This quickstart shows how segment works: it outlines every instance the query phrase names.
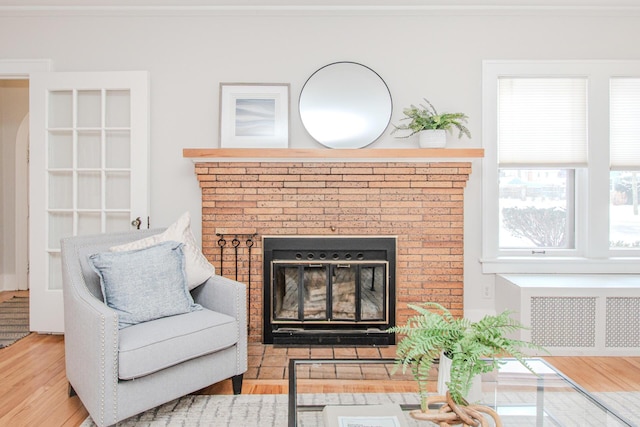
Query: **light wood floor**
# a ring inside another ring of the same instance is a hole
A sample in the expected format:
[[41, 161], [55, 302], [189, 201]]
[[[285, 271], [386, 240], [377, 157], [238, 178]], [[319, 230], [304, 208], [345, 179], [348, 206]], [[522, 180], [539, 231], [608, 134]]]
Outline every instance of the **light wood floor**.
[[[78, 426], [88, 415], [78, 397], [68, 398], [64, 361], [64, 340], [62, 336], [33, 334], [4, 349], [0, 349], [0, 426]], [[640, 357], [547, 357], [548, 361], [579, 384], [589, 391], [640, 391]], [[336, 386], [320, 380], [310, 380], [301, 386], [301, 392], [354, 392], [367, 390], [373, 392], [382, 387], [379, 382], [343, 382]], [[245, 380], [242, 392], [246, 394], [285, 394], [288, 389], [286, 380]], [[201, 390], [200, 394], [231, 394], [230, 380]], [[399, 383], [397, 391], [412, 391], [414, 386], [411, 381], [404, 385]], [[25, 293], [1, 292], [0, 302], [16, 295], [25, 295]]]

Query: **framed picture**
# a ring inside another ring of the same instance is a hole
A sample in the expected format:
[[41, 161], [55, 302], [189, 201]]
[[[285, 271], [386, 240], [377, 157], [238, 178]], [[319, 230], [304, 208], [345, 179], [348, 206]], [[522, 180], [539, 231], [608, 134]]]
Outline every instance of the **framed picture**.
[[406, 427], [405, 416], [399, 404], [377, 404], [373, 405], [347, 405], [339, 406], [327, 405], [323, 410], [323, 418], [325, 427]]
[[231, 83], [220, 83], [220, 147], [227, 148], [287, 148], [289, 133], [289, 84]]

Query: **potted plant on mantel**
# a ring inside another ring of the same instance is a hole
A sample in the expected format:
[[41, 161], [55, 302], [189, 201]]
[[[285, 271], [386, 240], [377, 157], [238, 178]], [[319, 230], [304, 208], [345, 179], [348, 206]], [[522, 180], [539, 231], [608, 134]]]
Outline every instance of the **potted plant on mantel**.
[[[407, 305], [418, 313], [408, 319], [406, 325], [389, 328], [389, 332], [404, 335], [397, 346], [396, 370], [401, 367], [404, 373], [409, 367], [418, 385], [421, 404], [421, 410], [410, 413], [414, 418], [439, 421], [428, 410], [429, 403], [447, 403], [457, 417], [460, 410], [475, 420], [478, 411], [490, 414], [499, 426], [499, 417], [492, 409], [479, 405], [470, 405], [465, 397], [471, 388], [474, 378], [480, 379], [478, 375], [494, 371], [501, 363], [499, 357], [513, 357], [533, 373], [526, 361], [523, 349], [545, 350], [540, 346], [524, 341], [508, 338], [507, 335], [524, 328], [519, 322], [511, 318], [508, 310], [498, 315], [488, 315], [477, 322], [472, 322], [465, 318], [454, 317], [449, 310], [437, 303], [430, 302], [420, 305]], [[445, 396], [429, 396], [427, 390], [429, 372], [435, 359], [440, 359], [439, 383], [444, 383], [448, 389]], [[443, 369], [443, 358], [448, 358], [450, 362], [450, 370]], [[449, 380], [444, 380], [442, 376], [450, 375]], [[444, 416], [453, 417], [452, 413]], [[465, 423], [470, 424], [468, 418]]]
[[426, 105], [420, 103], [419, 106], [412, 105], [402, 111], [405, 116], [402, 120], [409, 120], [409, 123], [404, 123], [393, 127], [392, 134], [398, 131], [407, 130], [411, 131], [409, 134], [401, 137], [407, 138], [419, 133], [419, 145], [423, 148], [440, 148], [446, 146], [446, 132], [451, 131], [454, 127], [459, 131], [458, 138], [462, 138], [463, 134], [471, 139], [471, 133], [465, 125], [468, 119], [467, 115], [463, 113], [443, 113], [439, 114], [433, 105], [425, 98]]

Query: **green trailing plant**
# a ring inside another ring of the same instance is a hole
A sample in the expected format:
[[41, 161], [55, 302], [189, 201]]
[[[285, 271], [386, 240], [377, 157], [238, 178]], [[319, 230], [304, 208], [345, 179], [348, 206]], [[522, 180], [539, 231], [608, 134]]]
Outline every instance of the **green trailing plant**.
[[450, 132], [455, 127], [459, 132], [459, 139], [464, 135], [471, 139], [471, 133], [465, 125], [468, 119], [467, 115], [463, 113], [444, 113], [440, 114], [432, 104], [425, 98], [424, 99], [427, 105], [419, 104], [418, 106], [412, 105], [408, 108], [403, 109], [403, 113], [406, 117], [400, 120], [408, 120], [410, 123], [403, 123], [394, 127], [392, 133], [403, 130], [410, 130], [410, 133], [401, 137], [409, 137], [424, 130], [433, 130], [442, 129]]
[[459, 404], [468, 404], [464, 398], [469, 391], [474, 377], [480, 374], [492, 372], [502, 363], [499, 357], [513, 357], [533, 373], [525, 358], [524, 349], [544, 350], [540, 346], [524, 341], [508, 338], [507, 335], [525, 327], [510, 317], [511, 311], [507, 310], [498, 315], [488, 315], [477, 322], [472, 322], [467, 319], [454, 317], [448, 309], [437, 303], [429, 302], [421, 305], [407, 305], [418, 313], [408, 319], [407, 325], [389, 328], [389, 332], [404, 335], [397, 346], [396, 369], [402, 368], [405, 373], [409, 368], [418, 384], [422, 410], [427, 412], [427, 386], [430, 370], [435, 360], [443, 354], [452, 360], [450, 375], [450, 381], [446, 383], [452, 400]]

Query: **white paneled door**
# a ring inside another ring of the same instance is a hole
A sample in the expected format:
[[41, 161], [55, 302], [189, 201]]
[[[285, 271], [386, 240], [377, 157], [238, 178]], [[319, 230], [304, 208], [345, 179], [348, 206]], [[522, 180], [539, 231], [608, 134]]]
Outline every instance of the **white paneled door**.
[[64, 333], [60, 244], [60, 239], [69, 236], [124, 231], [133, 228], [132, 221], [139, 217], [146, 228], [148, 213], [148, 169], [149, 119], [148, 72], [112, 72], [84, 73], [35, 73], [30, 76], [30, 143], [29, 186], [30, 192], [29, 247], [30, 327], [32, 331], [48, 333]]

